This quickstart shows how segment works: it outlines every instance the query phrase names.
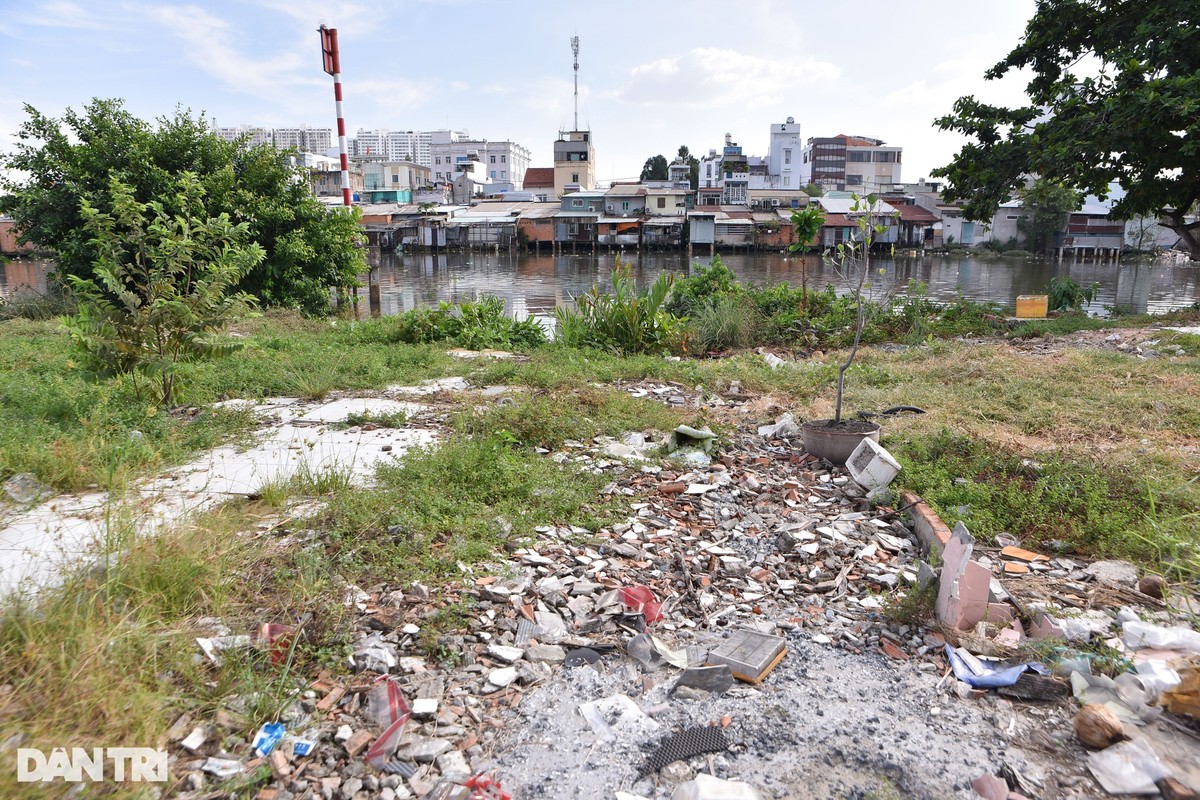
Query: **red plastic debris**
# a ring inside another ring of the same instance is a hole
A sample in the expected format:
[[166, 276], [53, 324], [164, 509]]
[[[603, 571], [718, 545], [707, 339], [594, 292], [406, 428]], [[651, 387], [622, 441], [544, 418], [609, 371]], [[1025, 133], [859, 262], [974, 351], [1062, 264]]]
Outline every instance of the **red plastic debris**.
[[368, 696], [368, 711], [376, 723], [387, 728], [364, 755], [364, 760], [375, 769], [382, 770], [398, 748], [402, 731], [411, 716], [411, 710], [402, 693], [397, 679], [393, 676], [381, 676]]
[[638, 584], [632, 587], [625, 587], [618, 590], [618, 595], [622, 604], [633, 613], [642, 613], [647, 624], [651, 624], [662, 618], [661, 608], [663, 604], [657, 601], [653, 593], [647, 586]]
[[468, 800], [512, 800], [512, 796], [501, 788], [500, 781], [483, 772], [463, 782], [463, 786], [473, 790]]

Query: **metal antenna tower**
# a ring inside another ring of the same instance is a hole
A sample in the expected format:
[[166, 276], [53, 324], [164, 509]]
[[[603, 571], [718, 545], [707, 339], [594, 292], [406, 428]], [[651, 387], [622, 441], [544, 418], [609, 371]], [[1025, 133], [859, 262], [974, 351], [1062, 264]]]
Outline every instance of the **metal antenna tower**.
[[573, 36], [570, 41], [574, 57], [574, 130], [579, 130], [578, 117], [578, 80], [579, 64], [578, 60], [580, 41], [579, 36]]

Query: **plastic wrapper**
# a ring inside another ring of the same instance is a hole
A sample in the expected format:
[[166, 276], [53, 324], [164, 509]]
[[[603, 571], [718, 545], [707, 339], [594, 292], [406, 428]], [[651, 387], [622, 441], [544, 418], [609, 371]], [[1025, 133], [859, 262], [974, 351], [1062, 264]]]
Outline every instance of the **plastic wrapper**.
[[1200, 632], [1182, 627], [1173, 627], [1169, 628], [1152, 624], [1141, 620], [1132, 620], [1123, 623], [1123, 638], [1125, 645], [1133, 649], [1149, 647], [1172, 650], [1183, 650], [1200, 654]]
[[403, 729], [411, 716], [411, 710], [402, 693], [398, 682], [393, 676], [383, 676], [367, 695], [367, 716], [385, 730], [366, 753], [364, 759], [368, 764], [378, 770], [382, 770], [398, 748]]

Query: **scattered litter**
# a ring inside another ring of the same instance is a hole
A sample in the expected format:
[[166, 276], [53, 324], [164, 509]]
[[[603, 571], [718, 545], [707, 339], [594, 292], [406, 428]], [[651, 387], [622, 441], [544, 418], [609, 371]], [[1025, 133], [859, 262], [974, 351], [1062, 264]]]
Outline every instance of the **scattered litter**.
[[991, 668], [981, 660], [962, 647], [956, 649], [949, 644], [945, 644], [945, 653], [955, 676], [961, 681], [975, 688], [995, 688], [1015, 685], [1023, 673], [1029, 670], [1045, 673], [1045, 667], [1036, 663], [1024, 663], [1000, 669]]
[[246, 648], [252, 646], [252, 638], [247, 635], [233, 635], [208, 638], [196, 638], [197, 644], [213, 664], [220, 666], [222, 663], [220, 652], [224, 650]]
[[790, 412], [786, 412], [777, 419], [776, 423], [769, 425], [760, 426], [757, 430], [759, 435], [768, 438], [790, 438], [802, 435], [802, 428], [795, 420], [793, 416]]
[[1123, 640], [1126, 646], [1135, 649], [1148, 647], [1170, 650], [1174, 649], [1200, 653], [1200, 632], [1182, 627], [1163, 627], [1139, 620], [1130, 620], [1123, 624]]
[[21, 473], [10, 477], [4, 481], [2, 487], [4, 492], [12, 502], [24, 505], [35, 503], [43, 498], [54, 494], [54, 489], [42, 483], [31, 473]]
[[285, 732], [285, 726], [280, 722], [265, 723], [257, 733], [252, 744], [253, 751], [260, 757], [267, 757], [283, 739]]
[[1154, 782], [1165, 776], [1165, 770], [1152, 749], [1142, 740], [1136, 739], [1117, 744], [1100, 751], [1089, 752], [1087, 758], [1089, 769], [1105, 791], [1111, 794], [1159, 795], [1160, 793]]
[[242, 772], [243, 768], [242, 763], [236, 759], [208, 757], [201, 767], [201, 770], [218, 778], [224, 780], [232, 777]]
[[672, 433], [668, 441], [668, 451], [672, 452], [685, 448], [695, 448], [710, 456], [716, 451], [716, 434], [707, 427], [698, 429], [685, 425], [680, 425]]
[[1108, 706], [1093, 703], [1084, 705], [1077, 713], [1073, 721], [1073, 727], [1078, 739], [1090, 748], [1103, 749], [1125, 739], [1121, 721]]
[[1200, 667], [1190, 666], [1179, 672], [1180, 681], [1177, 686], [1162, 693], [1162, 704], [1173, 713], [1181, 714], [1200, 719]]
[[581, 704], [578, 710], [598, 737], [605, 742], [615, 741], [618, 735], [627, 735], [642, 737], [653, 734], [660, 729], [660, 724], [644, 713], [631, 698], [623, 694], [618, 694]]
[[887, 450], [871, 439], [865, 437], [852, 452], [846, 462], [846, 468], [853, 480], [869, 492], [880, 492], [890, 484], [901, 469], [901, 465]]
[[667, 664], [683, 669], [688, 666], [688, 656], [686, 650], [678, 650], [671, 648], [656, 637], [646, 633], [639, 633], [630, 639], [627, 645], [627, 651], [631, 657], [648, 668], [656, 669]]
[[743, 782], [726, 780], [704, 773], [698, 773], [694, 779], [679, 784], [671, 796], [671, 800], [760, 800], [761, 796], [752, 786]]
[[618, 590], [618, 596], [621, 602], [631, 613], [642, 614], [647, 624], [653, 624], [662, 618], [662, 603], [658, 602], [653, 593], [648, 587], [639, 584], [631, 587], [623, 587]]
[[392, 676], [382, 676], [367, 695], [367, 714], [378, 726], [386, 728], [366, 753], [364, 760], [373, 767], [381, 770], [399, 747], [402, 732], [411, 715], [410, 707], [404, 698], [397, 680]]

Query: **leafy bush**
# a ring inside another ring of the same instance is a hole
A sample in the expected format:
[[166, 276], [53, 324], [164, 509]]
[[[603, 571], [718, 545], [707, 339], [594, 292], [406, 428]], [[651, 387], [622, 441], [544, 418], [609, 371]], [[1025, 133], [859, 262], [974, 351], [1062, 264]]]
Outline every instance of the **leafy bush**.
[[622, 264], [618, 256], [614, 270], [612, 294], [603, 292], [595, 284], [588, 292], [576, 299], [576, 308], [556, 308], [560, 342], [568, 346], [587, 346], [614, 351], [623, 355], [667, 350], [680, 345], [684, 332], [685, 320], [671, 313], [664, 307], [675, 279], [672, 273], [661, 273], [648, 291], [640, 292], [636, 289], [628, 266]]
[[1085, 305], [1091, 303], [1097, 295], [1100, 284], [1094, 283], [1087, 287], [1083, 287], [1071, 278], [1057, 276], [1051, 279], [1048, 294], [1048, 304], [1049, 310], [1082, 310]]
[[719, 296], [742, 294], [745, 290], [731, 269], [725, 266], [719, 256], [715, 256], [708, 265], [696, 264], [687, 277], [676, 280], [669, 299], [666, 304], [666, 310], [675, 316], [684, 317], [691, 316], [712, 299]]
[[436, 308], [414, 309], [397, 318], [393, 341], [411, 344], [424, 344], [438, 342], [449, 342], [457, 346], [475, 350], [492, 348], [513, 349], [531, 349], [546, 342], [546, 333], [534, 318], [518, 321], [506, 316], [504, 299], [493, 296], [485, 296], [477, 300], [455, 304], [443, 301]]
[[242, 344], [213, 336], [253, 303], [253, 298], [232, 289], [265, 256], [262, 246], [249, 243], [248, 225], [231, 223], [227, 214], [204, 220], [200, 186], [194, 175], [185, 172], [169, 202], [184, 213], [172, 216], [159, 201], [138, 203], [131, 187], [115, 177], [110, 179], [111, 213], [100, 211], [84, 199], [82, 213], [97, 257], [92, 278], [67, 276], [79, 304], [79, 313], [64, 323], [87, 370], [100, 377], [129, 373], [139, 397], [139, 376], [159, 381], [159, 398], [165, 406], [172, 402], [179, 363], [233, 353]]
[[30, 291], [22, 291], [8, 298], [0, 298], [0, 320], [21, 318], [33, 320], [44, 320], [76, 313], [77, 307], [72, 299], [53, 291], [45, 295]]

